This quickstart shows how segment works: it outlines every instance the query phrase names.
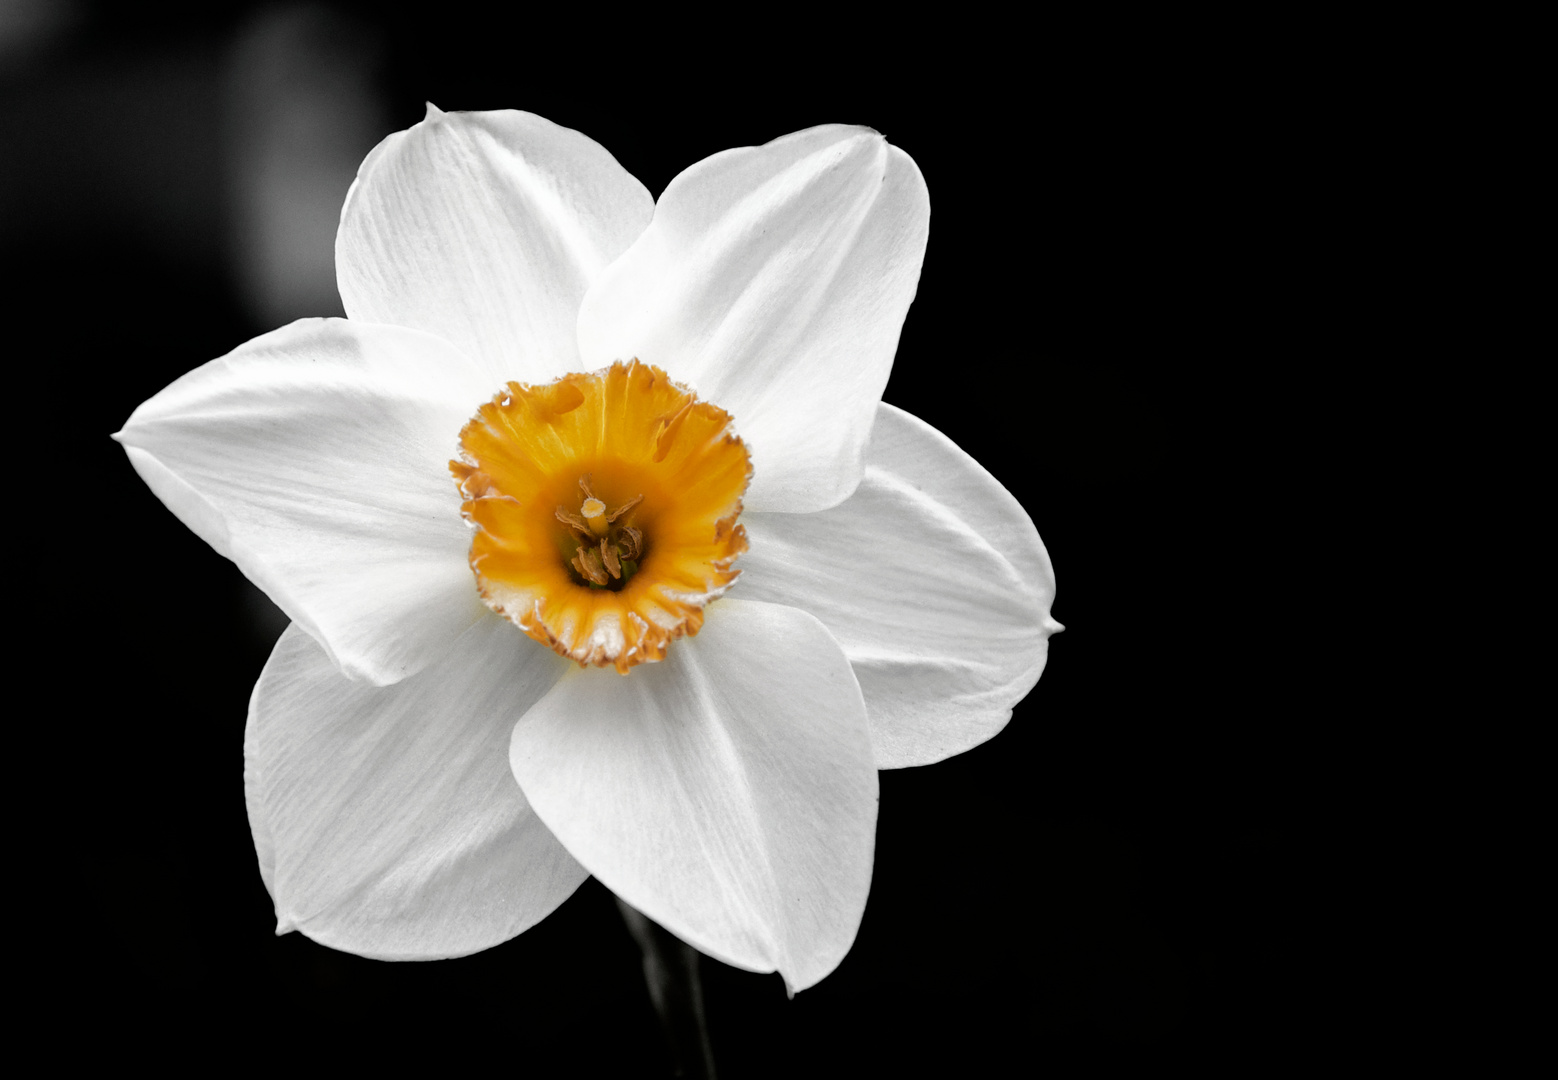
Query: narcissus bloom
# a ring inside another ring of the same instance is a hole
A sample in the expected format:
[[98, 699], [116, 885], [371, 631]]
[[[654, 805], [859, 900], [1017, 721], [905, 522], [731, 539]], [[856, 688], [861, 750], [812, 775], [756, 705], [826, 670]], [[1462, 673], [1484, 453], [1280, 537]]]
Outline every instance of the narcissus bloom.
[[596, 142], [530, 114], [430, 112], [423, 122], [382, 142], [364, 162], [342, 212], [335, 257], [347, 319], [301, 320], [188, 373], [137, 409], [118, 436], [143, 479], [176, 514], [269, 594], [291, 619], [252, 694], [245, 744], [245, 788], [259, 863], [281, 925], [339, 949], [381, 958], [448, 958], [498, 944], [543, 919], [590, 874], [688, 943], [722, 960], [809, 987], [836, 966], [856, 936], [871, 879], [879, 768], [934, 763], [996, 734], [1044, 668], [1054, 582], [1048, 557], [1028, 514], [982, 467], [928, 425], [880, 400], [925, 254], [930, 202], [915, 162], [871, 130], [830, 125], [712, 156], [680, 174], [657, 201]]

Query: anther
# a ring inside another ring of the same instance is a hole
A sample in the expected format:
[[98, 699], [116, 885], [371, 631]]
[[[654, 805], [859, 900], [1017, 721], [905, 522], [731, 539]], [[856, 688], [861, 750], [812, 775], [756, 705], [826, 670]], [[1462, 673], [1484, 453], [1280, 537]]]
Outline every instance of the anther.
[[568, 511], [562, 506], [558, 506], [554, 514], [558, 520], [576, 530], [587, 538], [590, 534], [590, 528], [581, 517]]
[[619, 541], [625, 558], [634, 560], [638, 559], [643, 549], [643, 534], [640, 530], [632, 526], [624, 526], [621, 530], [620, 540]]
[[600, 552], [592, 548], [586, 548], [581, 545], [572, 561], [572, 565], [581, 575], [594, 584], [601, 586], [608, 585], [609, 579], [604, 568]]
[[610, 512], [606, 519], [608, 523], [613, 523], [643, 500], [643, 495], [641, 494], [636, 496], [620, 506], [615, 510]]
[[603, 537], [600, 542], [600, 553], [605, 566], [613, 578], [621, 579], [622, 575], [622, 569], [616, 547]]

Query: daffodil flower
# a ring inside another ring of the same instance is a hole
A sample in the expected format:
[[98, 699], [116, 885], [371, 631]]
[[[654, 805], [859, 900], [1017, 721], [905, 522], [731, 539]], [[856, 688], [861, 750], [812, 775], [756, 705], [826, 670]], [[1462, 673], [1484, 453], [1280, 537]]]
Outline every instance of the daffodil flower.
[[447, 958], [493, 946], [538, 923], [593, 873], [622, 899], [704, 953], [806, 988], [834, 969], [854, 941], [870, 885], [880, 769], [936, 762], [993, 736], [1045, 666], [1054, 575], [1030, 516], [988, 472], [932, 427], [880, 400], [926, 251], [928, 190], [912, 159], [871, 130], [831, 125], [711, 156], [676, 177], [658, 200], [588, 137], [523, 112], [443, 113], [431, 108], [423, 122], [382, 142], [364, 162], [342, 212], [335, 257], [347, 319], [300, 320], [188, 373], [138, 408], [118, 436], [142, 478], [172, 511], [262, 588], [291, 618], [252, 694], [245, 740], [245, 786], [254, 845], [280, 924], [338, 949], [378, 958]]

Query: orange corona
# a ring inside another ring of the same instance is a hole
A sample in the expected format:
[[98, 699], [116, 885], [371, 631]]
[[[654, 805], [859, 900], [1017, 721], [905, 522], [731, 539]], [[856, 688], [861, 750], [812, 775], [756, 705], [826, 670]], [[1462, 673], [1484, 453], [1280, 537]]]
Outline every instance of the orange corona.
[[747, 547], [745, 531], [737, 522], [751, 471], [748, 450], [730, 429], [731, 415], [673, 382], [661, 369], [632, 360], [595, 373], [567, 375], [551, 384], [532, 386], [511, 382], [460, 431], [462, 461], [449, 462], [463, 499], [462, 514], [475, 530], [469, 558], [484, 603], [538, 641], [583, 665], [613, 666], [624, 675], [638, 663], [663, 659], [670, 641], [701, 628], [704, 606], [725, 592], [739, 575], [732, 563]]

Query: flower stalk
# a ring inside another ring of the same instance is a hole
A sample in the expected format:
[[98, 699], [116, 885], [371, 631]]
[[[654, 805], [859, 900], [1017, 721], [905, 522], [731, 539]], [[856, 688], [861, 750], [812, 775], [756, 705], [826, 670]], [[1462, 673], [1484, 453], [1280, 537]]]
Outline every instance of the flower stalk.
[[713, 1080], [716, 1075], [702, 988], [699, 953], [619, 898], [617, 904], [629, 931], [642, 952], [642, 964], [647, 987], [671, 1055], [673, 1076], [690, 1080]]

